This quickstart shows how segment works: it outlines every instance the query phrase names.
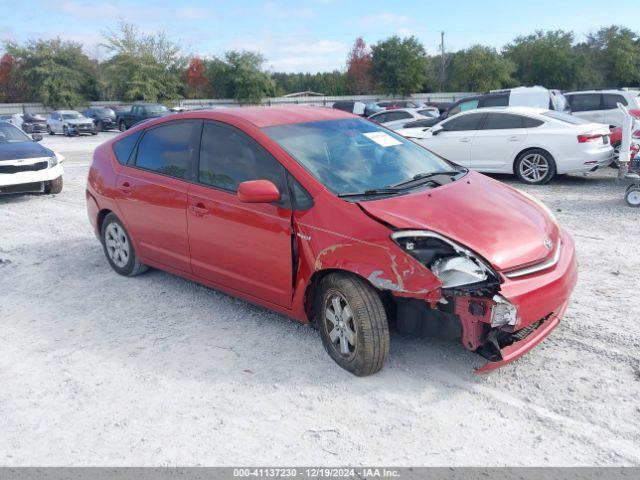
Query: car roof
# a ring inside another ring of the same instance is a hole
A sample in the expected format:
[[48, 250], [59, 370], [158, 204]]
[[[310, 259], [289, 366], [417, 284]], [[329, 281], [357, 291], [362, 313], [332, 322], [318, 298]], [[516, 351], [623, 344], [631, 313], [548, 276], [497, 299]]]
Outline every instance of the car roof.
[[[204, 110], [198, 111], [199, 115], [205, 118], [217, 119], [224, 117], [228, 118], [233, 117], [250, 123], [259, 128], [290, 124], [302, 123], [341, 119], [356, 118], [356, 116], [338, 109], [323, 108], [307, 106], [257, 106], [255, 107], [244, 107], [232, 109]], [[183, 115], [188, 116], [189, 112], [182, 114], [176, 114], [173, 118]]]
[[424, 110], [430, 108], [436, 108], [434, 107], [419, 107], [415, 108], [414, 107], [410, 108], [396, 108], [377, 112], [371, 116], [378, 116], [386, 113], [401, 112], [416, 113], [420, 110]]
[[627, 90], [613, 89], [593, 89], [591, 90], [586, 90], [566, 92], [565, 95], [582, 94], [593, 94], [610, 93], [624, 95], [625, 93], [629, 93], [629, 91]]
[[493, 112], [508, 113], [528, 115], [540, 115], [550, 110], [546, 109], [533, 107], [515, 106], [510, 106], [506, 107], [485, 107], [477, 109], [468, 110], [461, 112], [454, 116], [449, 118], [454, 118], [459, 115], [463, 115], [473, 113], [486, 113]]

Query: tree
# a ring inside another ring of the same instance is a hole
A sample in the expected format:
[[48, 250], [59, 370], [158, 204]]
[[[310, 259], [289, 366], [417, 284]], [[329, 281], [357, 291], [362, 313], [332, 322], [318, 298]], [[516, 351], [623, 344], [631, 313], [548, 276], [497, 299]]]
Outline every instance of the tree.
[[588, 76], [584, 86], [588, 87], [625, 86], [640, 86], [640, 37], [632, 31], [624, 27], [612, 25], [614, 26], [604, 27], [594, 34], [588, 35], [585, 43], [580, 44], [577, 48], [583, 55], [586, 69], [592, 73]]
[[479, 45], [475, 45], [467, 49], [455, 53], [451, 59], [449, 88], [454, 91], [483, 92], [513, 85], [512, 74], [516, 68], [511, 60], [502, 57], [495, 49]]
[[25, 86], [23, 100], [32, 101], [42, 101], [46, 106], [59, 107], [78, 107], [88, 99], [97, 99], [98, 95], [95, 64], [83, 53], [81, 44], [73, 42], [66, 42], [59, 39], [49, 40], [32, 40], [21, 46], [14, 43], [5, 43], [5, 51], [15, 59], [17, 66], [14, 70], [14, 81]]
[[186, 85], [187, 95], [190, 98], [201, 98], [206, 97], [206, 93], [208, 88], [209, 83], [207, 78], [205, 75], [205, 64], [199, 57], [194, 56], [191, 60], [187, 69], [184, 74], [184, 81]]
[[378, 83], [385, 92], [393, 95], [400, 94], [405, 96], [420, 89], [427, 80], [427, 73], [428, 60], [423, 45], [413, 36], [403, 39], [396, 35], [386, 40], [380, 42], [372, 47], [372, 59], [374, 80]]
[[559, 30], [546, 32], [538, 31], [531, 35], [518, 37], [504, 49], [504, 55], [514, 63], [516, 67], [514, 77], [521, 85], [540, 85], [548, 88], [569, 89], [575, 89], [583, 75], [582, 69], [583, 65], [578, 54], [573, 47], [573, 33]]
[[355, 42], [353, 47], [349, 54], [347, 62], [347, 76], [350, 92], [357, 94], [365, 94], [371, 92], [373, 83], [372, 74], [373, 67], [371, 54], [365, 42], [362, 37], [358, 37]]
[[163, 32], [146, 35], [139, 32], [137, 26], [122, 22], [116, 31], [108, 31], [103, 34], [105, 41], [103, 45], [113, 56], [103, 65], [105, 92], [108, 98], [130, 101], [140, 100], [149, 101], [160, 101], [180, 98], [182, 89], [181, 74], [184, 70], [186, 65], [185, 57], [181, 55], [179, 46], [168, 39]]
[[19, 76], [18, 67], [18, 63], [16, 59], [13, 55], [6, 53], [0, 59], [0, 102], [16, 102], [20, 100], [22, 95], [18, 77]]
[[261, 69], [265, 59], [259, 54], [254, 52], [244, 51], [230, 51], [225, 53], [225, 59], [229, 68], [228, 73], [233, 90], [233, 98], [242, 103], [259, 104], [264, 97], [274, 95], [275, 91], [274, 85], [269, 75]]

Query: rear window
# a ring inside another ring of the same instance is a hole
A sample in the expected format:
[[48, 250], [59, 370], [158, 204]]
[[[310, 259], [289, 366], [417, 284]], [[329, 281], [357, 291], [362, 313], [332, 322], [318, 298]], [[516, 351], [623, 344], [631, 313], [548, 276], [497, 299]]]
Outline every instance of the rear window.
[[113, 144], [113, 150], [115, 155], [118, 162], [123, 165], [127, 164], [133, 150], [142, 132], [143, 131], [139, 131], [129, 135], [118, 141]]
[[564, 112], [556, 111], [549, 111], [542, 113], [542, 115], [553, 119], [559, 121], [566, 123], [573, 124], [586, 124], [590, 122], [581, 118], [574, 116]]

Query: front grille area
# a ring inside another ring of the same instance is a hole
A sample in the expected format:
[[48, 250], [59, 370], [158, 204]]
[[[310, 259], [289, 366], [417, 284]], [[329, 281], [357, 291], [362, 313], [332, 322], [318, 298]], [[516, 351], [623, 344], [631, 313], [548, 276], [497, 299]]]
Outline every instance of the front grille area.
[[0, 174], [10, 174], [22, 172], [35, 171], [46, 169], [48, 165], [48, 161], [43, 161], [32, 164], [22, 165], [0, 165]]
[[0, 194], [30, 193], [40, 193], [44, 191], [44, 182], [36, 182], [32, 183], [23, 184], [4, 186], [0, 186]]
[[517, 331], [512, 334], [512, 337], [514, 337], [514, 341], [519, 341], [524, 339], [541, 326], [545, 319], [541, 319], [524, 328]]

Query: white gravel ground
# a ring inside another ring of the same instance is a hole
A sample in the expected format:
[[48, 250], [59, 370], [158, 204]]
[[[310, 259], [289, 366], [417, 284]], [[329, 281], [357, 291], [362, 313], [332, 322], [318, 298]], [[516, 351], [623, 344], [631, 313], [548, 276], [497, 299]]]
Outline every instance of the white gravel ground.
[[471, 369], [482, 362], [459, 344], [392, 335], [390, 359], [383, 371], [370, 378], [355, 378], [336, 366], [324, 352], [317, 332], [271, 312], [157, 270], [131, 280], [115, 274], [108, 265], [85, 215], [84, 186], [92, 149], [109, 134], [91, 138], [45, 138], [45, 143], [65, 154], [65, 189], [59, 196], [0, 196], [0, 465], [301, 465], [308, 464], [443, 465], [640, 465], [640, 211], [625, 207], [622, 190], [613, 184], [613, 171], [559, 178], [548, 186], [522, 188], [544, 200], [576, 240], [580, 261], [580, 280], [564, 321], [545, 342], [520, 361], [486, 376], [474, 376]]

